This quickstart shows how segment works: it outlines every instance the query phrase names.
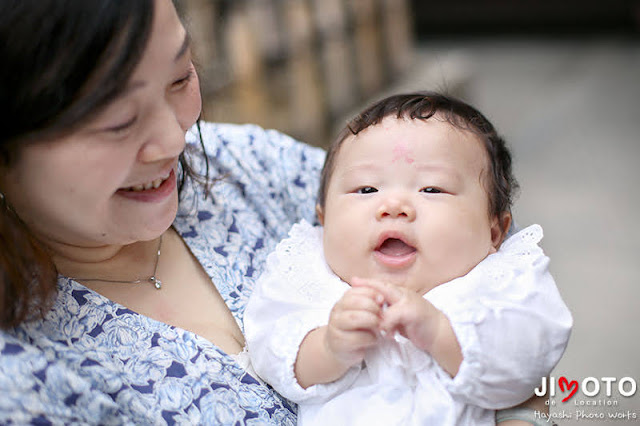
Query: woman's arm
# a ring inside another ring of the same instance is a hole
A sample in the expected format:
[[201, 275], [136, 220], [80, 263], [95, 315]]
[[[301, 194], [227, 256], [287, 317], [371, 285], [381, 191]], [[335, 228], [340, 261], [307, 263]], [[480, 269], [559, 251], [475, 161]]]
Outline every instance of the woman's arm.
[[[526, 410], [525, 414], [530, 416], [540, 424], [544, 425], [548, 424], [545, 419], [548, 419], [549, 415], [549, 406], [546, 404], [547, 398], [543, 397], [539, 397], [534, 395], [528, 400], [512, 408]], [[502, 426], [531, 426], [532, 422], [525, 420], [509, 418], [511, 417], [520, 417], [518, 416], [507, 416], [508, 420], [497, 421], [497, 425]], [[512, 412], [508, 409], [496, 412], [496, 417], [499, 418], [500, 414], [504, 414]]]

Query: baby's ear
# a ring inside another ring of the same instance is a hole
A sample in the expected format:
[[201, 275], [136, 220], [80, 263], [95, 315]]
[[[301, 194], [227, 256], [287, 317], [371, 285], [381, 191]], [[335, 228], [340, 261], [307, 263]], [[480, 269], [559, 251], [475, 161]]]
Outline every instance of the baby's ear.
[[510, 212], [506, 211], [500, 214], [492, 219], [491, 233], [492, 245], [497, 251], [504, 240], [508, 232], [511, 225], [512, 217]]
[[316, 212], [318, 220], [320, 224], [320, 225], [324, 226], [324, 214], [322, 206], [321, 206], [318, 204], [316, 204]]

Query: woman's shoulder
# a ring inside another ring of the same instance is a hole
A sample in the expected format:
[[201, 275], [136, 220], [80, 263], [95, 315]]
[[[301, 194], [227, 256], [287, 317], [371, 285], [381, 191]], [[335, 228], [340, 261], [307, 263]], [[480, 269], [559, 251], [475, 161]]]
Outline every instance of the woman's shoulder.
[[[201, 121], [190, 129], [187, 135], [187, 141], [192, 144], [199, 142], [200, 135], [209, 156], [216, 156], [225, 151], [236, 155], [241, 154], [245, 160], [252, 158], [257, 158], [265, 161], [270, 160], [276, 161], [291, 158], [300, 159], [299, 155], [302, 156], [302, 161], [310, 161], [322, 165], [325, 153], [323, 149], [306, 144], [295, 139], [290, 136], [276, 130], [263, 128], [257, 125], [250, 124], [217, 123]], [[296, 155], [286, 155], [287, 151]]]
[[[196, 156], [196, 171], [203, 172], [208, 166], [209, 177], [216, 180], [211, 189], [214, 198], [222, 200], [226, 210], [234, 210], [257, 214], [256, 219], [280, 230], [277, 234], [283, 236], [292, 224], [304, 218], [313, 223], [315, 216], [315, 205], [320, 172], [323, 165], [325, 153], [322, 149], [305, 144], [275, 130], [267, 130], [255, 125], [225, 124], [203, 122], [191, 129], [187, 135], [187, 139], [192, 150], [196, 150], [201, 140], [207, 156]], [[200, 206], [206, 206], [207, 202], [202, 202]]]

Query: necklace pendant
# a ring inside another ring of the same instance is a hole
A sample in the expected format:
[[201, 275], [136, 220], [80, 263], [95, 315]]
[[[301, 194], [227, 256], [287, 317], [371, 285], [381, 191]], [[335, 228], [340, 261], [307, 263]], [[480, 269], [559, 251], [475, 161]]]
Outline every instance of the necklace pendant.
[[160, 290], [162, 286], [162, 282], [154, 276], [153, 276], [149, 278], [149, 281], [154, 285], [156, 289]]

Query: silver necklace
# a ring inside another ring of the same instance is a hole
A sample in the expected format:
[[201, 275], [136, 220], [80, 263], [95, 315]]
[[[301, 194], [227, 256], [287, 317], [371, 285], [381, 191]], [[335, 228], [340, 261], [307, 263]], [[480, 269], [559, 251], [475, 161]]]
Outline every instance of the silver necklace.
[[93, 282], [98, 281], [102, 282], [115, 283], [138, 284], [145, 282], [148, 282], [154, 285], [156, 289], [160, 290], [162, 287], [162, 281], [157, 278], [156, 275], [160, 257], [162, 244], [162, 236], [160, 236], [155, 262], [153, 273], [150, 277], [143, 279], [139, 278], [135, 280], [119, 280], [96, 278], [80, 278], [68, 277], [71, 279], [77, 281], [86, 281]]

